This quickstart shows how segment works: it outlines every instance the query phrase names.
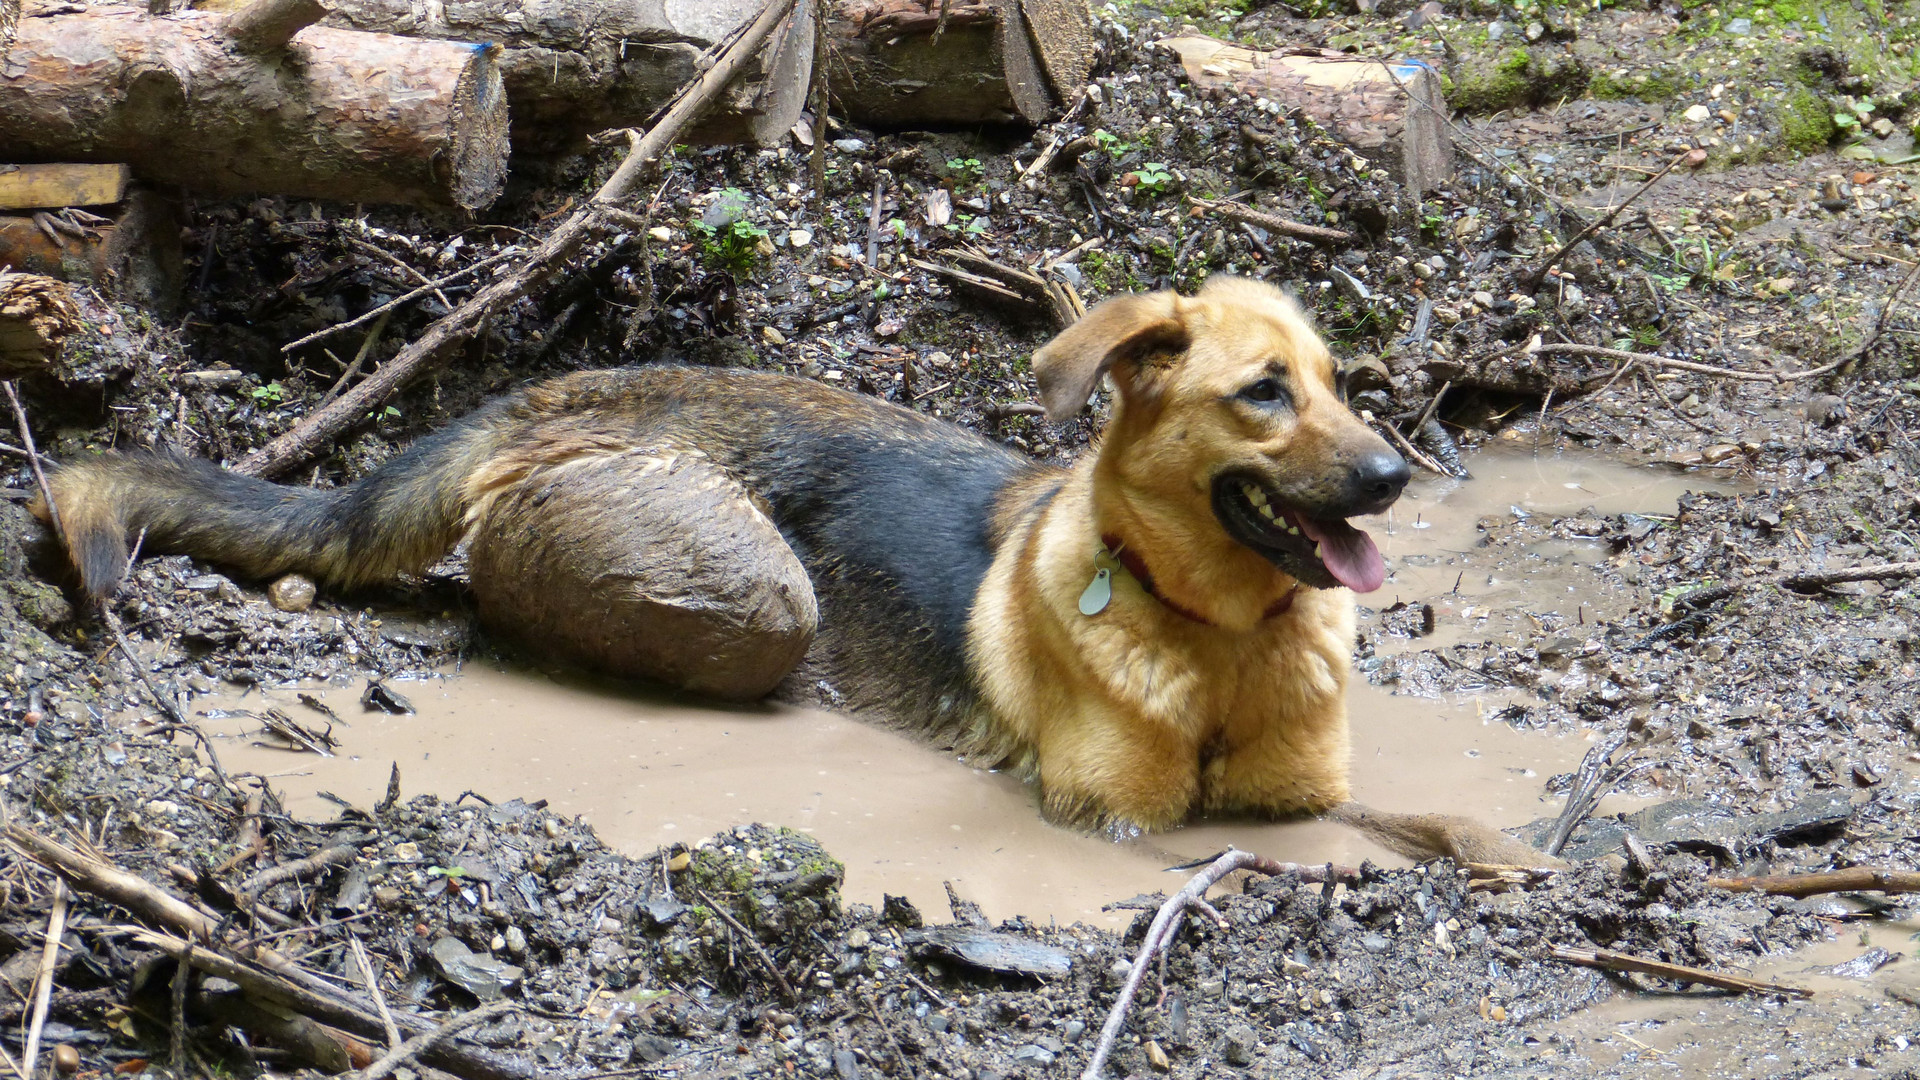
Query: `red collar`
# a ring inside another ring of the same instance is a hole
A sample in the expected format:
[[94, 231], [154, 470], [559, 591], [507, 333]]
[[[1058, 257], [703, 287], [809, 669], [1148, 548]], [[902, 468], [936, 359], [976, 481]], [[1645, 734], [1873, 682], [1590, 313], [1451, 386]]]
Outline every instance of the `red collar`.
[[[1202, 625], [1213, 625], [1210, 620], [1194, 612], [1159, 592], [1155, 586], [1153, 577], [1144, 560], [1135, 550], [1123, 543], [1115, 533], [1103, 533], [1101, 540], [1107, 551], [1115, 557], [1146, 593], [1174, 613]], [[1269, 606], [1262, 619], [1270, 619], [1288, 611], [1291, 607], [1298, 589], [1297, 585]]]

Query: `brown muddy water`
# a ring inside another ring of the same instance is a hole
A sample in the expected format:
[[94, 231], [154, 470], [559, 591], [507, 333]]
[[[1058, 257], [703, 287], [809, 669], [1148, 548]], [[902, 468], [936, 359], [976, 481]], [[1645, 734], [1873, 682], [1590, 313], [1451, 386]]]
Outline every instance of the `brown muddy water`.
[[[600, 680], [472, 662], [444, 678], [395, 685], [419, 711], [413, 716], [364, 712], [358, 687], [285, 687], [200, 699], [227, 768], [271, 776], [296, 815], [332, 816], [321, 790], [368, 807], [385, 793], [390, 764], [399, 764], [405, 794], [478, 792], [490, 799], [547, 799], [555, 811], [587, 818], [608, 843], [636, 855], [752, 820], [779, 823], [813, 834], [847, 865], [846, 896], [877, 906], [884, 892], [906, 896], [936, 919], [946, 916], [945, 881], [996, 919], [1016, 914], [1118, 928], [1132, 913], [1101, 910], [1109, 902], [1179, 884], [1164, 868], [1235, 846], [1289, 861], [1403, 864], [1397, 857], [1329, 823], [1211, 821], [1121, 844], [1056, 828], [1040, 821], [1031, 791], [1007, 776], [968, 767], [905, 736], [829, 713], [791, 708], [714, 709]], [[1416, 483], [1392, 514], [1368, 523], [1396, 572], [1371, 604], [1429, 600], [1441, 614], [1442, 633], [1475, 636], [1520, 613], [1578, 606], [1593, 580], [1582, 569], [1604, 557], [1602, 545], [1571, 543], [1499, 556], [1477, 547], [1479, 518], [1513, 511], [1562, 516], [1586, 506], [1664, 515], [1698, 479], [1580, 458], [1482, 455], [1470, 462], [1475, 480]], [[1351, 698], [1356, 798], [1385, 810], [1458, 812], [1504, 828], [1558, 812], [1558, 800], [1542, 798], [1543, 780], [1576, 764], [1586, 746], [1577, 738], [1515, 731], [1491, 717], [1506, 700], [1492, 693], [1444, 701], [1392, 695], [1359, 682]], [[219, 713], [275, 706], [306, 723], [325, 723], [296, 699], [301, 689], [323, 698], [340, 717], [336, 757], [288, 752], [247, 717]]]

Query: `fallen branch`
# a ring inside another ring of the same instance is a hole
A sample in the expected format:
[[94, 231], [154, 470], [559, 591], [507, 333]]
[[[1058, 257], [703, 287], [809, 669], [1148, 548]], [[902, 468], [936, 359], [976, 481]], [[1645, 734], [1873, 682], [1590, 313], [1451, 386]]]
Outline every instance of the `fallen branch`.
[[1807, 572], [1788, 575], [1775, 579], [1780, 586], [1797, 591], [1807, 592], [1846, 582], [1895, 579], [1920, 576], [1920, 560], [1895, 563], [1873, 564], [1828, 571]]
[[1300, 223], [1233, 202], [1215, 201], [1194, 197], [1189, 200], [1196, 207], [1219, 214], [1233, 220], [1265, 229], [1274, 233], [1323, 245], [1351, 244], [1357, 239], [1354, 233], [1342, 230]]
[[1438, 476], [1449, 479], [1453, 474], [1416, 447], [1390, 422], [1383, 422], [1377, 425], [1392, 438], [1411, 461]]
[[429, 281], [414, 289], [353, 318], [314, 332], [281, 347], [281, 353], [289, 353], [309, 344], [358, 327], [387, 314], [396, 308], [443, 289], [479, 272], [492, 267], [524, 253], [524, 249], [514, 246], [459, 270]]
[[1730, 878], [1708, 877], [1708, 886], [1731, 891], [1757, 892], [1799, 898], [1838, 892], [1876, 891], [1887, 893], [1920, 893], [1920, 872], [1872, 867], [1853, 867], [1844, 869], [1811, 873]]
[[50, 486], [42, 468], [41, 460], [32, 437], [25, 411], [18, 396], [13, 382], [0, 383], [4, 389], [11, 405], [24, 446], [26, 455], [29, 461], [42, 497], [48, 508], [48, 516], [56, 533], [64, 536]]
[[310, 457], [335, 434], [369, 414], [378, 403], [437, 364], [450, 347], [478, 335], [493, 317], [551, 278], [582, 247], [600, 221], [599, 206], [621, 202], [631, 196], [648, 167], [676, 142], [684, 129], [710, 107], [750, 61], [779, 24], [796, 11], [794, 0], [769, 0], [761, 15], [721, 52], [710, 68], [683, 90], [659, 121], [637, 140], [623, 164], [597, 192], [559, 226], [515, 270], [496, 279], [432, 326], [390, 361], [353, 388], [241, 462], [235, 470], [248, 475], [271, 477]]
[[1310, 866], [1280, 862], [1249, 852], [1230, 849], [1193, 876], [1181, 890], [1164, 902], [1147, 931], [1120, 992], [1103, 1025], [1092, 1057], [1080, 1080], [1099, 1080], [1154, 955], [1169, 946], [1188, 907], [1206, 908], [1204, 897], [1209, 888], [1232, 872], [1244, 869], [1268, 875], [1297, 874], [1303, 883], [1356, 882], [1359, 876], [1356, 870], [1332, 865]]
[[1739, 993], [1744, 992], [1772, 993], [1795, 998], [1811, 998], [1814, 991], [1799, 987], [1750, 979], [1739, 976], [1654, 960], [1650, 960], [1602, 949], [1577, 949], [1554, 946], [1549, 955], [1551, 959], [1567, 964], [1617, 972], [1630, 972], [1650, 975], [1671, 980], [1710, 986]]

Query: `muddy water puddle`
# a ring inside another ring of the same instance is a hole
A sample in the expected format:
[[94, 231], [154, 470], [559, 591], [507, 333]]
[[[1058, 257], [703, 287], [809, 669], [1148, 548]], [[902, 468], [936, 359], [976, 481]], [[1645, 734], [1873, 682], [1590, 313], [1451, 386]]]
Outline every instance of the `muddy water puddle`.
[[[1031, 790], [1005, 775], [974, 769], [903, 736], [835, 714], [792, 708], [714, 709], [612, 683], [473, 662], [449, 677], [398, 684], [418, 714], [364, 712], [357, 685], [238, 691], [197, 701], [203, 711], [280, 709], [306, 723], [323, 722], [296, 694], [313, 692], [343, 718], [334, 758], [279, 749], [248, 717], [209, 718], [227, 768], [271, 776], [297, 816], [333, 816], [322, 790], [364, 807], [378, 801], [397, 762], [405, 794], [479, 792], [491, 799], [546, 799], [556, 812], [585, 816], [608, 843], [635, 855], [751, 820], [779, 823], [812, 833], [848, 865], [848, 898], [877, 905], [883, 893], [904, 894], [936, 919], [946, 916], [945, 881], [996, 919], [1014, 915], [1122, 926], [1132, 913], [1101, 910], [1109, 902], [1178, 885], [1164, 867], [1236, 846], [1294, 862], [1401, 865], [1399, 858], [1342, 829], [1320, 822], [1211, 821], [1121, 844], [1042, 823]], [[1398, 572], [1382, 593], [1491, 610], [1579, 602], [1565, 591], [1575, 569], [1600, 557], [1599, 547], [1544, 557], [1540, 566], [1487, 565], [1474, 522], [1517, 506], [1532, 513], [1563, 514], [1587, 505], [1668, 514], [1687, 481], [1600, 462], [1482, 456], [1472, 462], [1475, 481], [1417, 485], [1391, 519], [1370, 525]], [[1586, 747], [1580, 739], [1514, 731], [1492, 718], [1506, 700], [1492, 694], [1447, 701], [1391, 695], [1361, 683], [1351, 699], [1355, 797], [1385, 810], [1458, 812], [1504, 828], [1558, 812], [1541, 794], [1544, 778], [1573, 768]]]
[[1609, 620], [1619, 613], [1627, 598], [1600, 588], [1591, 568], [1608, 557], [1609, 547], [1603, 539], [1555, 539], [1497, 552], [1482, 546], [1481, 519], [1528, 515], [1550, 519], [1574, 515], [1588, 507], [1600, 514], [1634, 513], [1654, 518], [1675, 515], [1679, 498], [1688, 491], [1733, 492], [1738, 486], [1722, 479], [1658, 467], [1632, 467], [1598, 457], [1532, 454], [1498, 447], [1475, 455], [1467, 461], [1472, 480], [1428, 478], [1412, 485], [1388, 514], [1366, 520], [1392, 571], [1383, 589], [1362, 599], [1367, 607], [1384, 608], [1396, 603], [1429, 602], [1436, 615], [1434, 634], [1409, 641], [1382, 634], [1381, 651], [1389, 653], [1530, 632], [1535, 624], [1527, 616], [1554, 613], [1589, 623]]
[[[1739, 971], [1747, 977], [1810, 990], [1814, 997], [1799, 1000], [1767, 995], [1731, 995], [1702, 988], [1622, 993], [1556, 1022], [1529, 1029], [1529, 1037], [1546, 1059], [1561, 1058], [1571, 1074], [1618, 1076], [1655, 1075], [1683, 1080], [1807, 1074], [1794, 1066], [1797, 1054], [1833, 1058], [1850, 1049], [1866, 1054], [1897, 1049], [1891, 1045], [1876, 1046], [1862, 1031], [1885, 1027], [1908, 1032], [1907, 1041], [1920, 1042], [1912, 1033], [1914, 1003], [1920, 1002], [1920, 967], [1912, 958], [1920, 924], [1905, 919], [1848, 923], [1839, 926], [1835, 937]], [[1877, 1024], [1874, 1013], [1890, 1014]]]

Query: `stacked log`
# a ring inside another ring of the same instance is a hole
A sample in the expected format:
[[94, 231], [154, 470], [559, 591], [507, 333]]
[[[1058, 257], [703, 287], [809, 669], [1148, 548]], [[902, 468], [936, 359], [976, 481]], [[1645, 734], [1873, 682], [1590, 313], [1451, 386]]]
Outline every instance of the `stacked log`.
[[1225, 87], [1271, 99], [1288, 109], [1299, 109], [1327, 128], [1378, 167], [1385, 168], [1410, 190], [1427, 191], [1451, 178], [1453, 166], [1446, 108], [1437, 75], [1422, 62], [1394, 62], [1314, 49], [1252, 50], [1202, 35], [1182, 35], [1156, 43], [1177, 53], [1190, 80], [1200, 87]]
[[[500, 67], [512, 115], [512, 142], [517, 151], [551, 153], [574, 149], [588, 136], [606, 129], [641, 126], [697, 73], [702, 54], [759, 15], [765, 0], [605, 0], [475, 0], [458, 4], [418, 3], [407, 0], [330, 0], [322, 26], [419, 38], [500, 44]], [[755, 63], [693, 135], [695, 141], [772, 144], [785, 136], [802, 114], [811, 77], [815, 33], [812, 3], [802, 0], [789, 23], [776, 32]], [[230, 10], [244, 0], [200, 0], [201, 10]]]
[[11, 161], [127, 162], [139, 177], [215, 194], [275, 193], [358, 202], [392, 202], [474, 209], [490, 204], [505, 184], [508, 112], [494, 47], [359, 32], [309, 25], [324, 12], [314, 0], [257, 0], [249, 8], [230, 14], [188, 11], [160, 17], [124, 4], [59, 5], [19, 18], [12, 41], [0, 54], [0, 140]]
[[1091, 13], [1085, 0], [935, 0], [834, 0], [829, 19], [829, 80], [835, 110], [862, 125], [885, 129], [1015, 122], [1039, 123], [1050, 119], [1082, 93], [1092, 64]]

